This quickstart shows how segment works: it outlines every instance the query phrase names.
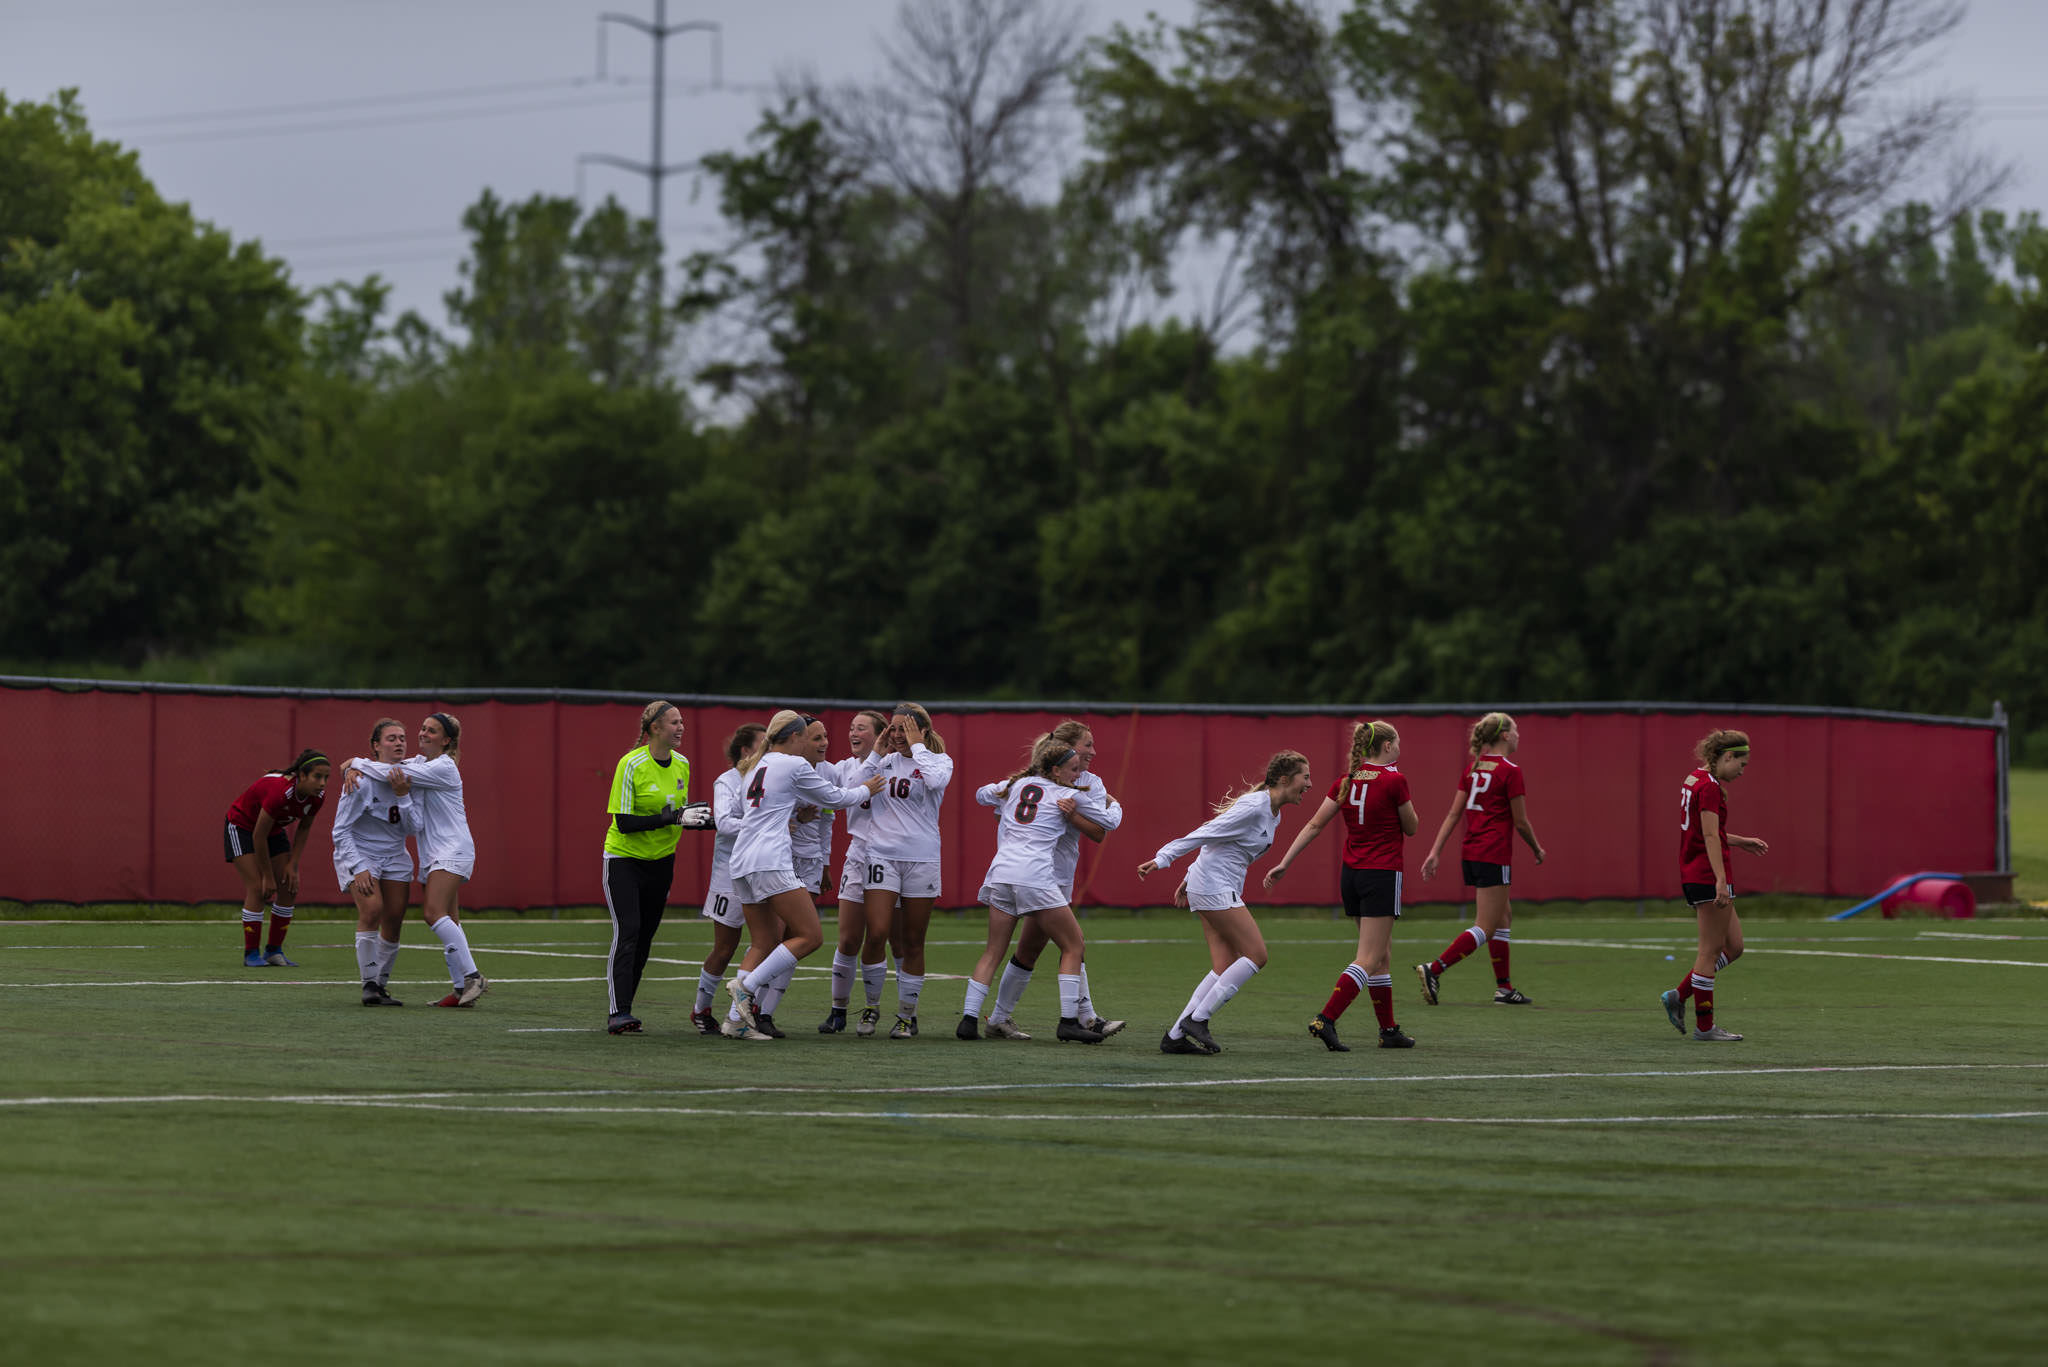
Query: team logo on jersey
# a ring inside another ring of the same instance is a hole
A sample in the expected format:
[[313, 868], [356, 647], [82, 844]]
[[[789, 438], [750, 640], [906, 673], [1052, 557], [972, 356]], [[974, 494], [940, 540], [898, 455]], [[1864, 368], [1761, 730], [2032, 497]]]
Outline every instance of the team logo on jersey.
[[1691, 774], [1684, 781], [1684, 786], [1689, 788], [1697, 785], [1699, 778], [1699, 774]]
[[1476, 762], [1473, 766], [1475, 770], [1482, 772], [1489, 772], [1497, 767], [1497, 761], [1491, 760], [1484, 760]]

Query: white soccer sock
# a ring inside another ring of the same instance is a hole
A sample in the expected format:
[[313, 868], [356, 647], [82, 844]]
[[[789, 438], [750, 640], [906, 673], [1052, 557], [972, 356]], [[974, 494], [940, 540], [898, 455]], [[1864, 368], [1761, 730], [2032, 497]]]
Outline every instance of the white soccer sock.
[[786, 992], [793, 978], [794, 964], [790, 968], [762, 986], [757, 994], [757, 1012], [771, 1014]]
[[712, 1006], [720, 980], [719, 975], [700, 970], [693, 1011], [699, 1012], [708, 1011]]
[[990, 1022], [1009, 1021], [1032, 977], [1032, 970], [1023, 968], [1012, 960], [1006, 963], [995, 994], [995, 1005], [989, 1015]]
[[1097, 1014], [1094, 1010], [1085, 962], [1080, 966], [1079, 979], [1079, 988], [1078, 1013], [1075, 1019], [1085, 1022], [1095, 1019]]
[[1179, 1021], [1191, 1015], [1205, 999], [1218, 980], [1218, 975], [1212, 971], [1206, 974], [1197, 987], [1183, 1010], [1176, 1018], [1174, 1026], [1168, 1032], [1170, 1038], [1178, 1039], [1183, 1037]]
[[1081, 980], [1079, 975], [1058, 974], [1058, 979], [1062, 1019], [1078, 1019], [1081, 996]]
[[918, 1002], [925, 979], [924, 975], [907, 975], [898, 970], [897, 981], [899, 1002], [898, 1015], [907, 1018], [916, 1016]]
[[888, 966], [886, 962], [879, 962], [871, 964], [863, 962], [861, 966], [861, 974], [867, 1007], [879, 1009], [886, 981]]
[[989, 991], [988, 986], [970, 978], [967, 984], [963, 1015], [972, 1018], [978, 1018]]
[[1248, 957], [1239, 957], [1224, 971], [1201, 1004], [1192, 1013], [1196, 1020], [1205, 1021], [1237, 994], [1242, 985], [1261, 970]]
[[355, 947], [361, 982], [374, 982], [377, 978], [378, 945], [380, 937], [375, 931], [358, 931], [355, 936]]
[[750, 972], [741, 972], [736, 979], [744, 987], [758, 996], [760, 990], [787, 970], [792, 970], [798, 961], [797, 956], [783, 944], [777, 944], [760, 965]]
[[395, 960], [400, 950], [400, 942], [396, 940], [384, 940], [380, 933], [376, 948], [376, 979], [380, 984], [388, 984]]
[[858, 962], [856, 956], [840, 951], [835, 951], [832, 962], [831, 985], [831, 1005], [835, 1008], [844, 1009], [849, 1005], [854, 977]]
[[459, 923], [451, 916], [443, 916], [430, 927], [442, 944], [452, 982], [459, 990], [463, 985], [468, 975], [478, 970], [465, 934]]

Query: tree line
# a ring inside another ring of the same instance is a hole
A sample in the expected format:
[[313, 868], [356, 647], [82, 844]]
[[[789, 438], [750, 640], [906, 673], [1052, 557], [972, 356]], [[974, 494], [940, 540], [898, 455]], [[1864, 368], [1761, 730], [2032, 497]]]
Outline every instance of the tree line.
[[1944, 0], [1357, 0], [1335, 12], [1293, 0], [1203, 0], [1192, 23], [1118, 27], [1094, 37], [1050, 0], [909, 0], [864, 84], [789, 79], [744, 145], [703, 158], [730, 240], [678, 262], [620, 205], [483, 195], [463, 216], [470, 246], [443, 325], [393, 310], [377, 277], [300, 292], [280, 259], [160, 198], [128, 151], [94, 137], [76, 96], [0, 105], [0, 662], [36, 673], [84, 668], [303, 686], [544, 685], [803, 695], [1366, 702], [1647, 699], [1828, 704], [1982, 714], [2003, 698], [2028, 754], [2048, 759], [2047, 239], [2034, 217], [1988, 210], [2000, 175], [1964, 154], [1965, 110], [1900, 84], [1961, 16]]

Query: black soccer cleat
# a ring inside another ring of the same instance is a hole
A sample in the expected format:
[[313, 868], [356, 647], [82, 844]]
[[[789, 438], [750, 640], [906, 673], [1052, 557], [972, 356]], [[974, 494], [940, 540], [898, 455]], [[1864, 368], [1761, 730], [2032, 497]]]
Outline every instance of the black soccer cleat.
[[1423, 998], [1427, 1005], [1433, 1006], [1438, 1004], [1440, 976], [1429, 963], [1417, 964], [1415, 970], [1420, 981]]
[[784, 1039], [786, 1034], [777, 1027], [770, 1013], [758, 1012], [755, 1027], [760, 1033], [772, 1039]]
[[1190, 1014], [1178, 1021], [1178, 1027], [1184, 1036], [1194, 1040], [1198, 1047], [1205, 1053], [1213, 1055], [1221, 1053], [1221, 1046], [1214, 1040], [1209, 1031], [1207, 1022], [1197, 1020]]
[[1497, 988], [1492, 1004], [1520, 1005], [1533, 1004], [1531, 999], [1511, 985]]
[[965, 1041], [979, 1040], [981, 1036], [979, 1031], [978, 1018], [970, 1015], [963, 1015], [956, 1028], [956, 1038]]
[[1099, 1044], [1107, 1037], [1101, 1032], [1082, 1025], [1074, 1018], [1061, 1018], [1056, 1033], [1056, 1039], [1063, 1042], [1078, 1042], [1088, 1044]]
[[1322, 1043], [1330, 1052], [1349, 1052], [1351, 1047], [1341, 1042], [1334, 1023], [1319, 1013], [1308, 1027], [1308, 1032]]
[[642, 1022], [628, 1013], [619, 1013], [608, 1018], [607, 1029], [608, 1034], [615, 1035], [635, 1034], [642, 1033]]
[[847, 1008], [834, 1006], [830, 1009], [827, 1017], [818, 1027], [818, 1033], [823, 1034], [843, 1033], [847, 1027]]
[[1175, 1038], [1169, 1033], [1161, 1039], [1160, 1049], [1163, 1054], [1187, 1054], [1202, 1055], [1208, 1053], [1191, 1039], [1185, 1037]]
[[1379, 1032], [1379, 1047], [1385, 1049], [1405, 1049], [1415, 1047], [1416, 1041], [1402, 1032], [1398, 1026], [1382, 1028]]

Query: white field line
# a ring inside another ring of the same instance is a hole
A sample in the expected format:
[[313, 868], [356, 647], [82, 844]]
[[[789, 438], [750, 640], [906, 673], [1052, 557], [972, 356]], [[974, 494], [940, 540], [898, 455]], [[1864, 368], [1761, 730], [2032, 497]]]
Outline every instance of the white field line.
[[[128, 989], [150, 987], [244, 986], [278, 988], [317, 988], [358, 987], [361, 981], [353, 976], [343, 979], [265, 977], [193, 980], [67, 981], [0, 983], [0, 990], [91, 988]], [[604, 975], [564, 977], [515, 977], [487, 974], [491, 984], [546, 984], [599, 983], [605, 981]], [[648, 975], [641, 979], [645, 983], [670, 982], [696, 983], [697, 973], [664, 976]], [[798, 973], [810, 979], [830, 978], [830, 966], [798, 965]], [[969, 975], [931, 972], [926, 975], [927, 982], [964, 981]], [[427, 985], [440, 980], [391, 979], [393, 985], [413, 987]], [[650, 961], [678, 963], [690, 967], [690, 961]], [[497, 951], [486, 951], [485, 962]]]
[[378, 1101], [363, 1101], [339, 1104], [376, 1109], [499, 1114], [580, 1116], [649, 1115], [700, 1117], [745, 1120], [778, 1119], [993, 1122], [1034, 1121], [1066, 1124], [1102, 1122], [1315, 1122], [1508, 1126], [1638, 1125], [1727, 1123], [2033, 1119], [2048, 1116], [2048, 1111], [1948, 1113], [1893, 1112], [1735, 1113], [1667, 1115], [1593, 1115], [1558, 1117], [1460, 1117], [1437, 1115], [1328, 1115], [1312, 1113], [1103, 1113], [1088, 1111], [1038, 1113], [811, 1110], [772, 1110], [690, 1107], [479, 1106]]
[[[1868, 952], [1779, 948], [1768, 950], [1769, 956], [1832, 957], [1836, 958], [1895, 961], [1928, 964], [1950, 964], [1970, 966], [2008, 966], [2048, 968], [2048, 960], [2014, 960]], [[1659, 952], [1669, 950], [1670, 944], [1647, 944], [1621, 941], [1529, 939], [1518, 938], [1513, 942], [1519, 947], [1588, 948]]]
[[831, 1086], [743, 1085], [698, 1088], [606, 1089], [561, 1089], [510, 1091], [450, 1090], [373, 1093], [323, 1093], [271, 1095], [201, 1094], [0, 1097], [0, 1108], [118, 1105], [196, 1104], [281, 1104], [354, 1105], [375, 1102], [408, 1103], [438, 1101], [630, 1097], [855, 1096], [946, 1096], [1055, 1091], [1149, 1091], [1311, 1085], [1328, 1087], [1389, 1084], [1494, 1083], [1506, 1081], [1677, 1079], [1841, 1074], [2039, 1071], [2048, 1068], [2048, 1062], [2032, 1063], [1813, 1065], [1778, 1067], [1444, 1074], [1393, 1076], [1287, 1076], [1128, 1081], [1090, 1081], [838, 1087]]

